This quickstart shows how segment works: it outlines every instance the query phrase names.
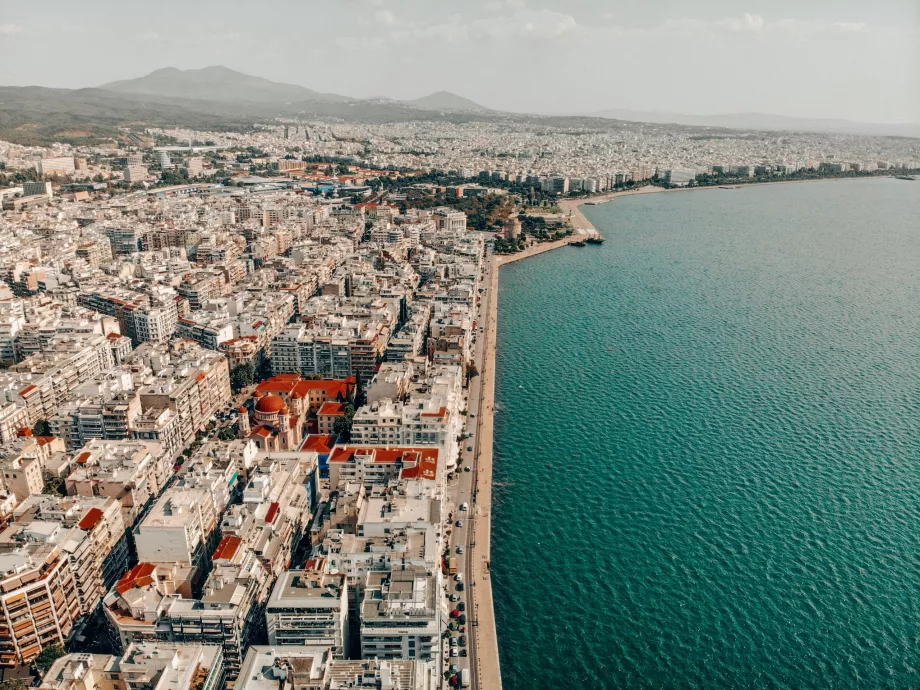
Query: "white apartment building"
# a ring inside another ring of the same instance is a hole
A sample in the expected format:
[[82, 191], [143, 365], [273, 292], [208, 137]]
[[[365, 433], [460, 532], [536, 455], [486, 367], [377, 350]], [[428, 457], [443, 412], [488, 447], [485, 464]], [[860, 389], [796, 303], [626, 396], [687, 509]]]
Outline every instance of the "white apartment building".
[[318, 570], [296, 570], [283, 573], [276, 582], [268, 601], [265, 613], [269, 645], [317, 646], [331, 649], [334, 656], [342, 656], [346, 651], [345, 647], [348, 627], [348, 595], [345, 575], [326, 574]]
[[360, 634], [362, 659], [402, 659], [428, 661], [437, 658], [440, 649], [441, 619], [441, 605], [437, 574], [424, 569], [408, 568], [366, 574], [363, 598], [360, 609], [361, 615]]

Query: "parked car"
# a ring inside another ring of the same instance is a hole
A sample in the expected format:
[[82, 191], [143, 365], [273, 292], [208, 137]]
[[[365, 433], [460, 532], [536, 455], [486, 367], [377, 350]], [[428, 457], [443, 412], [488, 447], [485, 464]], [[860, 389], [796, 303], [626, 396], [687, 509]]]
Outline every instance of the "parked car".
[[455, 522], [457, 528], [463, 527], [463, 521], [461, 520], [457, 520], [456, 523]]
[[460, 599], [459, 595], [455, 594], [451, 594], [448, 599], [452, 602], [456, 602]]
[[457, 619], [458, 621], [461, 625], [465, 625], [466, 621], [466, 617], [465, 614], [461, 613]]
[[472, 452], [473, 451], [473, 447], [472, 446], [468, 446], [467, 449], [468, 452]]
[[470, 472], [471, 470], [470, 465], [469, 467], [468, 465], [464, 467], [463, 471], [466, 472]]
[[455, 581], [459, 582], [463, 581], [463, 574], [461, 573], [457, 573], [454, 577]]
[[461, 601], [458, 602], [456, 607], [460, 612], [465, 611], [465, 602]]
[[457, 582], [455, 587], [456, 591], [463, 591], [464, 589], [464, 583], [462, 582]]
[[459, 554], [463, 554], [464, 552], [464, 548], [461, 546], [457, 546], [456, 549], [456, 553]]
[[460, 646], [465, 647], [467, 644], [467, 640], [465, 636], [461, 635], [459, 638], [458, 642]]

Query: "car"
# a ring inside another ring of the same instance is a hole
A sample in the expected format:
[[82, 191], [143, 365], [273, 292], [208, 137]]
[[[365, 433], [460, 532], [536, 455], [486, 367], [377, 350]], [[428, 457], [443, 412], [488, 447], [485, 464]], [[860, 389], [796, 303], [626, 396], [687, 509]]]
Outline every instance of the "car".
[[460, 668], [458, 664], [451, 664], [450, 669], [451, 674], [456, 674], [460, 672]]
[[456, 553], [459, 554], [463, 554], [464, 552], [464, 548], [461, 546], [457, 546], [456, 549]]
[[465, 648], [461, 648], [459, 652], [459, 656], [462, 657], [467, 657], [467, 649]]
[[468, 417], [475, 418], [475, 413], [470, 412]]
[[458, 506], [459, 511], [464, 512], [468, 511], [469, 505], [468, 507], [468, 503], [464, 502], [462, 503], [461, 503], [459, 507]]
[[[448, 599], [452, 602], [456, 602], [460, 599], [459, 595], [455, 594], [451, 594]], [[462, 602], [461, 602], [459, 603], [464, 603]]]
[[463, 520], [457, 520], [455, 524], [457, 528], [463, 527]]
[[458, 651], [456, 647], [450, 649], [450, 657], [457, 657], [458, 655]]
[[463, 580], [463, 573], [458, 573], [454, 576], [454, 580], [458, 582], [462, 582]]
[[455, 648], [458, 644], [458, 638], [456, 637], [451, 637], [450, 640], [450, 646]]
[[457, 582], [455, 587], [456, 591], [463, 591], [464, 589], [464, 583], [462, 582]]
[[471, 472], [471, 468], [468, 464], [467, 466], [464, 466], [463, 471], [466, 472]]
[[459, 646], [465, 647], [467, 644], [467, 640], [465, 636], [461, 635], [458, 640]]
[[460, 600], [457, 604], [456, 608], [461, 612], [465, 611], [465, 602], [461, 601]]
[[465, 625], [466, 621], [466, 617], [464, 613], [462, 613], [458, 616], [457, 620], [461, 625]]
[[471, 452], [473, 451], [473, 447], [472, 446], [468, 446], [467, 449], [467, 451]]

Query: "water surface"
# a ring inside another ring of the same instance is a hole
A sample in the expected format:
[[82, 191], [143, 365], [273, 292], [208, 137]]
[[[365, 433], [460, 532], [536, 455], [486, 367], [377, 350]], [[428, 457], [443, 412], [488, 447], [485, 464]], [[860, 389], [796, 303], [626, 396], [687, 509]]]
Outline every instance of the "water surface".
[[565, 248], [501, 269], [492, 568], [505, 690], [576, 688], [906, 688], [920, 686], [920, 321], [920, 183], [875, 179], [633, 196], [583, 210], [608, 239], [602, 247]]

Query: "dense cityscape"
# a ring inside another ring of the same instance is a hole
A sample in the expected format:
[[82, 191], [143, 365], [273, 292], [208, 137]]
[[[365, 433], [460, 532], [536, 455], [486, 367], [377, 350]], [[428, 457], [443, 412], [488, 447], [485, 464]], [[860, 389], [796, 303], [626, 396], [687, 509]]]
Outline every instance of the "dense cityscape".
[[747, 132], [629, 123], [605, 129], [524, 124], [407, 122], [377, 125], [286, 119], [241, 133], [153, 127], [110, 142], [29, 147], [0, 141], [0, 361], [0, 477], [0, 663], [11, 690], [40, 672], [42, 688], [169, 687], [178, 690], [267, 690], [288, 682], [303, 689], [487, 687], [498, 672], [488, 561], [491, 414], [490, 343], [499, 253], [531, 252], [595, 236], [571, 203], [620, 190], [880, 174], [909, 177], [920, 168], [919, 140], [844, 135]]

